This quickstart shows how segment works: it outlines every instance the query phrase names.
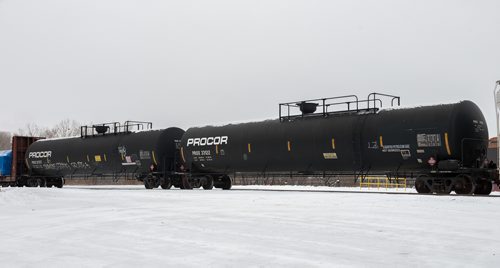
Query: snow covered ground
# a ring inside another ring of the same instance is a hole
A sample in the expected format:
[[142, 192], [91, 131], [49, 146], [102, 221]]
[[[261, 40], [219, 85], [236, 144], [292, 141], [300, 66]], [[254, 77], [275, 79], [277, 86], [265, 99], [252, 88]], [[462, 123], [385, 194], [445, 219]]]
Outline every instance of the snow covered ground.
[[500, 197], [491, 198], [462, 196], [432, 196], [389, 194], [369, 194], [345, 192], [323, 192], [333, 188], [299, 187], [240, 186], [236, 189], [316, 189], [320, 192], [275, 191], [169, 190], [146, 190], [141, 186], [70, 186], [62, 189], [30, 188], [3, 188], [0, 192], [0, 267], [140, 267], [144, 266], [165, 267], [239, 267], [243, 266], [272, 267], [392, 266], [399, 267], [433, 266], [438, 267], [500, 267]]

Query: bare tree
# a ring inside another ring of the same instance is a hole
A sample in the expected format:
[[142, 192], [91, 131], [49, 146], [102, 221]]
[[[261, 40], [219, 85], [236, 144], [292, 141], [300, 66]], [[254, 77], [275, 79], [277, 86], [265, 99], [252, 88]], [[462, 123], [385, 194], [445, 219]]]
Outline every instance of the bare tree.
[[61, 121], [51, 128], [43, 127], [39, 126], [34, 123], [27, 124], [25, 128], [18, 130], [17, 135], [21, 135], [39, 137], [53, 138], [60, 137], [66, 137], [77, 136], [80, 132], [80, 124], [74, 120], [65, 119]]
[[10, 132], [0, 132], [0, 150], [9, 150], [11, 147], [11, 140], [12, 136]]
[[42, 137], [49, 137], [47, 136], [48, 132], [48, 128], [39, 126], [37, 124], [33, 123], [28, 123], [24, 128], [20, 129], [17, 130], [19, 131], [15, 134], [18, 135], [23, 136]]

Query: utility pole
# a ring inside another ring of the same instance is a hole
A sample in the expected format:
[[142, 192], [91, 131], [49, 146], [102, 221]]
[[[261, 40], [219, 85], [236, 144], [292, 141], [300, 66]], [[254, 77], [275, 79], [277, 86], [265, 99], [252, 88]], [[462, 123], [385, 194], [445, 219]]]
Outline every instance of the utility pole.
[[497, 167], [500, 171], [500, 148], [499, 144], [500, 140], [500, 124], [499, 120], [500, 114], [500, 80], [498, 81], [497, 81], [495, 86], [494, 93], [495, 104], [496, 116], [497, 136]]

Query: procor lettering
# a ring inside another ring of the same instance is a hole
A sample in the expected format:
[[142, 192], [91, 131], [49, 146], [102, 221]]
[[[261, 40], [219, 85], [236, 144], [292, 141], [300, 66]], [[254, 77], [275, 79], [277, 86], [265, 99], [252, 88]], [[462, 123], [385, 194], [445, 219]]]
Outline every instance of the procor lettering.
[[52, 151], [41, 151], [39, 152], [30, 152], [29, 154], [29, 158], [46, 158], [51, 157]]
[[215, 137], [211, 137], [193, 138], [189, 138], [187, 141], [187, 146], [203, 146], [218, 145], [227, 144], [228, 140], [228, 136], [217, 136]]

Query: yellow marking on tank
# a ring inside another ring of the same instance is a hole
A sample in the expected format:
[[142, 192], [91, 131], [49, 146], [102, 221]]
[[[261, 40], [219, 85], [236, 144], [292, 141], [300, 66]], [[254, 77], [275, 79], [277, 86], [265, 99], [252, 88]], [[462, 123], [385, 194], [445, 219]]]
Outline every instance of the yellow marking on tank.
[[187, 161], [185, 159], [183, 147], [181, 147], [180, 154], [181, 152], [181, 157], [184, 163]]
[[215, 145], [216, 151], [216, 155], [220, 154], [219, 153], [218, 145]]
[[155, 165], [157, 165], [157, 161], [155, 156], [155, 152], [153, 151], [152, 150], [153, 161]]
[[67, 156], [66, 159], [69, 164], [70, 160], [69, 162], [69, 156]]
[[335, 140], [333, 137], [331, 140], [332, 149], [335, 150]]
[[289, 152], [291, 151], [291, 143], [289, 140], [287, 143], [287, 147]]
[[383, 142], [383, 137], [381, 136], [379, 136], [380, 147], [384, 147]]
[[248, 143], [248, 152], [251, 153], [251, 145], [252, 144]]
[[95, 159], [96, 162], [101, 162], [101, 156], [99, 155], [95, 155], [94, 159]]
[[449, 141], [448, 134], [449, 133], [445, 132], [445, 144], [448, 155], [451, 155], [451, 149], [450, 151]]
[[107, 158], [105, 153], [104, 156], [104, 161], [107, 162]]
[[88, 154], [87, 157], [87, 162], [90, 162], [90, 159]]

